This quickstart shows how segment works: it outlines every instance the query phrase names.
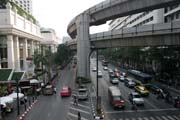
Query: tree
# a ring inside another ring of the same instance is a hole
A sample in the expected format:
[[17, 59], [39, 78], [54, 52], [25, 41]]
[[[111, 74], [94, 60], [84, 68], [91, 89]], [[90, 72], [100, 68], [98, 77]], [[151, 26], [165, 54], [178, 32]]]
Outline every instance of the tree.
[[68, 46], [67, 46], [64, 44], [60, 44], [58, 47], [57, 52], [55, 58], [55, 63], [61, 65], [67, 63], [70, 59], [72, 55], [72, 53]]

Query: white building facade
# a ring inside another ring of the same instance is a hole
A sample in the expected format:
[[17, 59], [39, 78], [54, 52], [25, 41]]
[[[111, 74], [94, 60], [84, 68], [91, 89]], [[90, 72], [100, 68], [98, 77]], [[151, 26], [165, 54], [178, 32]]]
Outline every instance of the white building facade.
[[141, 13], [136, 14], [124, 17], [119, 18], [111, 21], [109, 24], [109, 28], [110, 30], [123, 28], [126, 27], [133, 27], [145, 25], [149, 24], [164, 23], [169, 22], [176, 21], [180, 20], [180, 5], [176, 5], [176, 6], [169, 7], [155, 10]]
[[10, 0], [15, 3], [25, 11], [31, 14], [32, 14], [32, 10], [33, 12], [32, 7], [32, 0]]
[[57, 48], [59, 43], [59, 40], [57, 36], [56, 37], [56, 33], [54, 29], [48, 28], [41, 28], [41, 34], [43, 38], [41, 42], [42, 45], [50, 46], [51, 47], [51, 51], [54, 53], [55, 52], [57, 52]]
[[14, 69], [17, 71], [25, 70], [26, 72], [28, 69], [28, 64], [27, 64], [32, 57], [35, 49], [39, 49], [39, 45], [42, 38], [40, 32], [40, 26], [36, 24], [31, 20], [32, 21], [27, 20], [26, 17], [21, 17], [23, 16], [18, 15], [17, 11], [14, 7], [13, 11], [12, 8], [10, 4], [8, 3], [7, 2], [6, 9], [0, 9], [0, 56], [0, 67], [3, 68], [9, 68]]

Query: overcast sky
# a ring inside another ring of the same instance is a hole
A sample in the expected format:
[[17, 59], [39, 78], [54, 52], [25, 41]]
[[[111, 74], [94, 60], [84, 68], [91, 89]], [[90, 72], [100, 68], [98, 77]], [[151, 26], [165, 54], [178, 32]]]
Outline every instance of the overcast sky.
[[[58, 37], [62, 38], [64, 36], [68, 36], [67, 31], [67, 26], [72, 19], [76, 16], [81, 13], [85, 10], [105, 0], [32, 0], [33, 4], [33, 14], [35, 17], [39, 22], [41, 26], [42, 27], [55, 29], [56, 32]], [[98, 27], [91, 27], [91, 31], [89, 32], [94, 33], [103, 31], [107, 31], [108, 29], [108, 25], [103, 25], [103, 28], [102, 26]]]

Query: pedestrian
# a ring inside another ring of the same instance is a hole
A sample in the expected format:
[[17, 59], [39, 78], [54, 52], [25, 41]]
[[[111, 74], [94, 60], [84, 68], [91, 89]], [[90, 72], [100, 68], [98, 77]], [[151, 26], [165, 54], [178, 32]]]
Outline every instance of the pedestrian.
[[77, 105], [78, 107], [78, 100], [76, 95], [74, 95], [74, 105]]
[[55, 86], [54, 85], [54, 93], [55, 95], [57, 90]]
[[79, 111], [78, 114], [78, 120], [81, 120], [81, 116]]

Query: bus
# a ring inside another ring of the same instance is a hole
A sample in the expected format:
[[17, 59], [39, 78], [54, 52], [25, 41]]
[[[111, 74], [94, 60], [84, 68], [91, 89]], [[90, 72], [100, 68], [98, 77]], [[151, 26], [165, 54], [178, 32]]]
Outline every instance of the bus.
[[108, 66], [108, 64], [109, 62], [105, 60], [102, 60], [102, 65], [104, 66]]
[[108, 89], [108, 96], [110, 103], [114, 108], [115, 109], [116, 108], [120, 108], [124, 109], [125, 107], [125, 102], [122, 97], [121, 92], [117, 86], [110, 86]]
[[136, 79], [135, 82], [140, 84], [144, 84], [148, 83], [152, 80], [152, 76], [150, 75], [137, 70], [128, 70], [128, 75], [131, 77]]

